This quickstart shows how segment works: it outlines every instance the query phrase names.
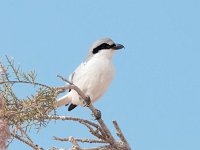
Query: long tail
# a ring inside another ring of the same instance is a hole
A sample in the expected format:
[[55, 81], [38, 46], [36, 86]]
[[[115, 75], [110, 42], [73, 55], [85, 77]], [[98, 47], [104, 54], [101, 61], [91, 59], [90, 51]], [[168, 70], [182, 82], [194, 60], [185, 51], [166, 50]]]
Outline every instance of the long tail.
[[56, 103], [55, 104], [56, 109], [57, 108], [70, 103], [71, 101], [71, 99], [70, 99], [68, 94], [66, 94], [66, 95], [58, 99]]

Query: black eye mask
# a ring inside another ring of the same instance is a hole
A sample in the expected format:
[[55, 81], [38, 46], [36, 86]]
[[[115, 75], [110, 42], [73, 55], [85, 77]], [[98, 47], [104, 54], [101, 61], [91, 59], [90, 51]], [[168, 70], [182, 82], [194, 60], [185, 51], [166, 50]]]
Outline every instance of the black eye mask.
[[105, 49], [109, 49], [114, 47], [116, 45], [114, 44], [110, 45], [106, 43], [102, 43], [102, 44], [93, 49], [92, 53], [95, 54], [99, 52], [100, 50]]

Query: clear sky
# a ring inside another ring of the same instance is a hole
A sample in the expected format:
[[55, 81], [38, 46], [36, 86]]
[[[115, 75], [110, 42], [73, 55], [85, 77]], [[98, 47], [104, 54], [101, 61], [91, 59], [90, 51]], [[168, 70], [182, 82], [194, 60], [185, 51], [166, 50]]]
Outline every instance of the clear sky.
[[[93, 42], [102, 37], [110, 37], [115, 41], [124, 45], [127, 49], [117, 52], [114, 57], [113, 61], [116, 67], [116, 75], [107, 93], [94, 105], [102, 111], [102, 116], [109, 128], [114, 133], [113, 127], [111, 121], [116, 119], [121, 127], [131, 146], [135, 150], [199, 150], [200, 146], [199, 142], [200, 136], [200, 15], [200, 0], [125, 0], [121, 1], [107, 0], [96, 1], [88, 0], [81, 1], [75, 0], [36, 0], [32, 1], [20, 0], [0, 0], [0, 58], [5, 60], [5, 55], [12, 56], [17, 64], [21, 65], [26, 70], [35, 70], [38, 75], [38, 81], [44, 83], [55, 86], [66, 84], [57, 79], [56, 75], [60, 74], [66, 77], [84, 60], [88, 49]], [[53, 135], [60, 137], [72, 136], [79, 137], [88, 137], [87, 129], [71, 122], [53, 122], [48, 127], [41, 129], [39, 135], [33, 130], [31, 135], [37, 144], [41, 145], [46, 149], [52, 146], [69, 147], [70, 144], [51, 141]], [[65, 115], [80, 117], [91, 120], [92, 118], [88, 109], [80, 107], [70, 113], [65, 110], [68, 108], [62, 108], [58, 111]], [[30, 149], [19, 142], [14, 141], [10, 146], [10, 150], [18, 149], [25, 150]], [[22, 89], [18, 96], [24, 95]]]

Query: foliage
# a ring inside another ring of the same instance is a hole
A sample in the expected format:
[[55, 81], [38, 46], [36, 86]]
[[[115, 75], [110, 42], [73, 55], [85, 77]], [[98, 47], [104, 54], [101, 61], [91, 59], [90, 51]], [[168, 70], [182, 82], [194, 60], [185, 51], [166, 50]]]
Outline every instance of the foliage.
[[[8, 64], [6, 67], [2, 66], [3, 73], [0, 77], [0, 90], [5, 100], [5, 106], [3, 112], [4, 116], [8, 121], [9, 126], [13, 127], [16, 125], [22, 125], [25, 130], [29, 129], [33, 126], [34, 126], [39, 129], [40, 127], [45, 126], [47, 125], [48, 121], [45, 116], [49, 115], [48, 109], [53, 110], [54, 108], [53, 106], [55, 101], [58, 94], [57, 90], [55, 88], [42, 84], [36, 82], [36, 75], [34, 71], [27, 72], [23, 72], [21, 68], [19, 67], [15, 67], [14, 65], [14, 61], [10, 59], [7, 57]], [[35, 94], [33, 95], [28, 96], [22, 99], [21, 99], [17, 97], [15, 91], [14, 93], [14, 88], [16, 84], [21, 84], [21, 86], [25, 86], [32, 85], [35, 90]]]
[[[85, 126], [89, 131], [95, 138], [94, 139], [80, 138], [75, 138], [71, 136], [67, 138], [54, 137], [54, 140], [63, 141], [61, 142], [67, 141], [72, 143], [72, 150], [84, 150], [84, 148], [81, 148], [79, 144], [84, 142], [89, 143], [97, 143], [102, 145], [95, 148], [88, 148], [88, 150], [131, 150], [128, 143], [119, 127], [117, 122], [113, 120], [113, 124], [116, 130], [116, 133], [120, 140], [116, 141], [100, 116], [100, 111], [95, 108], [90, 102], [87, 106], [95, 117], [98, 124], [84, 119], [66, 116], [59, 116], [56, 112], [55, 104], [58, 94], [70, 89], [74, 90], [83, 98], [85, 103], [90, 99], [89, 96], [87, 96], [75, 85], [71, 82], [61, 76], [57, 77], [70, 84], [66, 86], [57, 87], [53, 87], [43, 84], [36, 82], [36, 75], [34, 71], [27, 72], [23, 72], [21, 68], [14, 65], [14, 61], [6, 57], [8, 62], [7, 66], [3, 66], [1, 62], [0, 63], [0, 119], [1, 123], [6, 131], [4, 135], [8, 136], [0, 136], [0, 146], [3, 145], [5, 150], [5, 142], [10, 135], [14, 138], [28, 145], [36, 150], [40, 150], [44, 149], [33, 143], [28, 131], [33, 127], [39, 130], [40, 128], [45, 126], [52, 120], [69, 120], [77, 122]], [[30, 85], [35, 89], [35, 94], [20, 99], [14, 90], [15, 85], [25, 86]], [[60, 149], [52, 146], [51, 150], [58, 150]], [[52, 110], [54, 110], [54, 115], [51, 114]], [[9, 126], [11, 131], [9, 133]], [[0, 130], [4, 129], [2, 127]]]

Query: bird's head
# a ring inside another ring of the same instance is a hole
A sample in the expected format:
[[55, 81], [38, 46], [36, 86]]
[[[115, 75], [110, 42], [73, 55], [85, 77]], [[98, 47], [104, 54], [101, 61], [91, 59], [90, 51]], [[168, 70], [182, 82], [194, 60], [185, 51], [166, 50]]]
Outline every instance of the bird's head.
[[93, 56], [98, 57], [103, 57], [112, 58], [113, 53], [117, 50], [124, 48], [124, 46], [123, 45], [114, 43], [110, 38], [103, 38], [101, 39], [100, 39], [93, 43], [90, 49], [89, 50], [89, 57]]

